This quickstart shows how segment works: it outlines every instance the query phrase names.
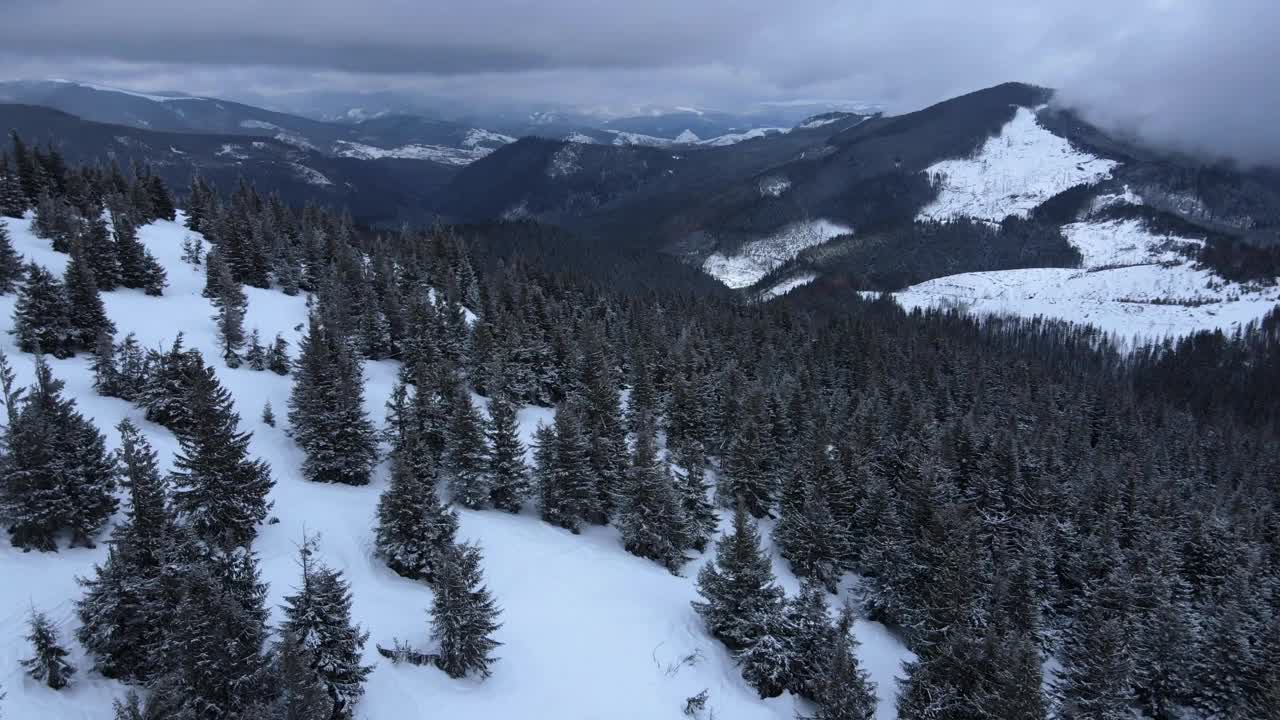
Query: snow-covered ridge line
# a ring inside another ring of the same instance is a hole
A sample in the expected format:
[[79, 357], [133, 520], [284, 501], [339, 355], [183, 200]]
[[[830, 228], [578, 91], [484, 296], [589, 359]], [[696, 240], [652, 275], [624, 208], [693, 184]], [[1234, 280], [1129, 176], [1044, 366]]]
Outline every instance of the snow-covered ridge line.
[[942, 187], [937, 198], [919, 212], [918, 218], [924, 220], [943, 220], [964, 216], [996, 222], [1013, 215], [1024, 217], [1035, 207], [1051, 197], [1075, 185], [1096, 183], [1108, 177], [1119, 163], [1075, 149], [1069, 141], [1050, 132], [1040, 125], [1033, 110], [1020, 106], [1014, 115], [997, 136], [988, 139], [973, 157], [943, 160], [930, 166], [925, 172], [941, 181]]
[[350, 141], [336, 141], [332, 151], [336, 156], [367, 160], [386, 158], [427, 160], [450, 165], [467, 165], [491, 153], [492, 149], [475, 144], [466, 148], [459, 148], [435, 145], [412, 144], [389, 149]]

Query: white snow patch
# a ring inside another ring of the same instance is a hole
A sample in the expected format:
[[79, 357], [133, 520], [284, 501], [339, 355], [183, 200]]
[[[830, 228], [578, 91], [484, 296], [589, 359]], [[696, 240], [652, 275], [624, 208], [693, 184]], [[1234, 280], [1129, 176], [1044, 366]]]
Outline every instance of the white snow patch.
[[675, 138], [675, 142], [685, 144], [696, 143], [700, 140], [699, 136], [689, 129], [686, 129]]
[[851, 233], [852, 229], [824, 219], [795, 222], [770, 236], [746, 243], [735, 255], [728, 256], [716, 251], [703, 262], [703, 270], [730, 288], [741, 288], [750, 286], [757, 282], [769, 272], [795, 257], [804, 249], [827, 242], [835, 237]]
[[919, 219], [943, 220], [963, 216], [998, 222], [1011, 215], [1025, 217], [1031, 209], [1060, 192], [1078, 184], [1095, 183], [1107, 177], [1119, 163], [1075, 149], [1068, 141], [1041, 127], [1033, 111], [1021, 106], [997, 136], [989, 139], [973, 157], [940, 161], [926, 169], [927, 174], [941, 179], [942, 186], [937, 199], [920, 211]]
[[597, 143], [596, 139], [580, 132], [575, 131], [564, 137], [567, 142], [582, 144], [593, 144]]
[[[144, 348], [167, 347], [180, 329], [188, 346], [201, 350], [235, 400], [242, 430], [252, 431], [251, 453], [270, 463], [276, 483], [270, 495], [279, 524], [263, 526], [255, 543], [274, 625], [279, 625], [283, 598], [297, 582], [296, 545], [305, 532], [318, 536], [324, 561], [345, 573], [353, 588], [353, 619], [371, 632], [362, 661], [375, 665], [355, 715], [368, 720], [390, 720], [426, 707], [441, 717], [524, 717], [534, 708], [558, 708], [558, 716], [573, 718], [677, 718], [686, 698], [708, 688], [715, 716], [740, 720], [789, 720], [808, 708], [789, 695], [762, 701], [744, 681], [723, 645], [710, 637], [689, 603], [697, 597], [693, 578], [712, 550], [692, 560], [679, 576], [624, 551], [615, 528], [590, 527], [577, 536], [544, 523], [533, 514], [461, 511], [459, 539], [478, 541], [483, 548], [485, 581], [503, 608], [499, 660], [490, 679], [453, 680], [433, 668], [391, 665], [373, 647], [398, 638], [428, 648], [430, 586], [398, 577], [372, 556], [372, 525], [378, 498], [387, 485], [386, 464], [379, 467], [370, 486], [352, 487], [308, 483], [301, 478], [302, 453], [288, 436], [285, 416], [292, 378], [221, 366], [212, 306], [202, 295], [204, 272], [180, 261], [182, 240], [189, 233], [179, 219], [141, 227], [140, 238], [166, 269], [170, 285], [160, 299], [124, 289], [102, 294], [119, 339], [133, 331]], [[5, 717], [111, 720], [113, 699], [124, 697], [127, 687], [97, 675], [73, 635], [78, 624], [73, 603], [83, 593], [74, 578], [88, 575], [107, 555], [106, 530], [96, 548], [25, 554], [0, 541], [0, 577], [18, 582], [0, 582], [0, 682], [7, 693]], [[110, 449], [119, 446], [114, 426], [126, 416], [138, 425], [157, 451], [162, 472], [169, 471], [178, 444], [172, 433], [144, 420], [140, 408], [95, 394], [89, 355], [63, 360], [49, 358], [55, 376], [66, 382], [65, 395], [104, 432]], [[68, 688], [58, 693], [26, 679], [17, 660], [27, 654], [25, 618], [32, 605], [50, 613], [72, 653], [69, 660], [81, 669]], [[895, 677], [910, 654], [881, 624], [858, 621], [859, 658], [879, 688], [878, 720], [894, 718]], [[308, 313], [305, 298], [248, 287], [247, 329], [257, 327], [265, 341], [282, 332], [294, 353]], [[399, 368], [392, 360], [365, 363], [365, 408], [379, 426]], [[28, 220], [5, 220], [19, 254], [61, 272], [68, 259], [31, 234]], [[24, 386], [33, 380], [33, 356], [17, 351], [10, 334], [0, 332], [0, 343]], [[521, 438], [528, 444], [538, 423], [551, 423], [553, 410], [525, 407], [518, 414]], [[774, 552], [779, 583], [792, 594], [800, 584]], [[273, 429], [257, 420], [264, 401], [270, 401], [282, 423]], [[0, 324], [11, 323], [15, 295], [0, 296]], [[665, 669], [695, 651], [702, 660], [671, 673]], [[767, 544], [772, 523], [760, 524]]]
[[240, 146], [232, 144], [225, 144], [214, 154], [218, 156], [228, 156], [238, 160], [248, 159], [248, 155], [244, 154]]
[[905, 308], [960, 306], [975, 314], [1007, 314], [1028, 317], [1041, 316], [1092, 325], [1125, 340], [1147, 340], [1180, 336], [1207, 329], [1233, 330], [1265, 315], [1280, 299], [1280, 287], [1230, 283], [1207, 269], [1200, 269], [1176, 248], [1199, 244], [1198, 240], [1158, 235], [1145, 230], [1139, 220], [1077, 222], [1063, 227], [1064, 236], [1082, 253], [1084, 269], [1044, 268], [968, 273], [930, 280], [893, 294]]
[[78, 86], [104, 92], [109, 92], [122, 94], [158, 102], [195, 101], [204, 100], [208, 98], [192, 96], [166, 96], [123, 89], [105, 85], [54, 78], [49, 81], [53, 82]]
[[388, 158], [426, 160], [449, 165], [466, 165], [486, 156], [493, 151], [489, 148], [478, 146], [466, 148], [458, 148], [436, 145], [412, 144], [389, 149], [347, 141], [338, 141], [333, 148], [333, 154], [342, 157], [347, 157], [365, 160]]
[[699, 145], [714, 147], [723, 147], [750, 140], [777, 134], [785, 134], [790, 132], [791, 128], [769, 127], [756, 128], [740, 133], [731, 133], [700, 141]]
[[818, 277], [814, 274], [804, 274], [781, 282], [764, 291], [760, 296], [760, 300], [765, 301], [771, 300], [787, 294], [797, 288], [808, 284], [814, 281]]
[[278, 126], [269, 122], [254, 119], [240, 120], [239, 127], [247, 129], [280, 130], [284, 130]]
[[317, 150], [318, 148], [304, 137], [290, 131], [284, 131], [274, 134], [273, 139], [283, 143], [307, 150]]
[[320, 186], [327, 186], [333, 184], [331, 180], [317, 170], [298, 163], [290, 162], [288, 164], [294, 171], [298, 177], [309, 184]]
[[790, 179], [784, 176], [770, 176], [761, 179], [758, 184], [758, 191], [762, 197], [779, 197], [792, 187]]
[[581, 143], [569, 142], [557, 150], [550, 159], [546, 172], [548, 176], [553, 178], [571, 175], [581, 169], [579, 161], [582, 145]]
[[465, 137], [462, 142], [462, 145], [469, 148], [474, 148], [483, 143], [488, 143], [507, 144], [517, 141], [514, 137], [495, 132], [476, 128], [468, 130]]
[[619, 131], [606, 129], [605, 131], [614, 134], [613, 145], [620, 146], [626, 146], [630, 145], [652, 147], [668, 147], [676, 143], [671, 139], [636, 133]]

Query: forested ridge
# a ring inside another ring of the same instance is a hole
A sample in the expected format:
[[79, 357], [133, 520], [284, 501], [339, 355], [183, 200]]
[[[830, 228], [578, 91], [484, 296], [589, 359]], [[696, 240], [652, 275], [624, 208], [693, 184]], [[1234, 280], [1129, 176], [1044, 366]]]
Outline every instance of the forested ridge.
[[[267, 515], [272, 468], [249, 456], [237, 418], [260, 408], [235, 408], [213, 369], [218, 364], [293, 375], [288, 419], [308, 481], [362, 485], [385, 458], [392, 478], [372, 523], [378, 556], [396, 573], [436, 587], [434, 652], [398, 646], [386, 657], [435, 665], [452, 677], [490, 674], [501, 603], [483, 587], [481, 551], [456, 541], [452, 505], [532, 514], [575, 533], [589, 525], [614, 525], [626, 550], [678, 573], [697, 551], [715, 554], [698, 576], [698, 613], [763, 697], [789, 691], [812, 700], [816, 718], [870, 718], [875, 699], [849, 647], [853, 612], [885, 622], [917, 653], [897, 691], [901, 718], [1274, 718], [1280, 705], [1280, 365], [1276, 350], [1280, 311], [1233, 337], [1209, 334], [1131, 351], [1086, 328], [1041, 320], [974, 319], [952, 312], [905, 313], [889, 300], [860, 300], [819, 281], [774, 304], [746, 304], [691, 279], [617, 283], [618, 269], [646, 267], [604, 247], [566, 271], [544, 227], [530, 223], [373, 233], [328, 208], [292, 208], [246, 181], [225, 193], [197, 178], [178, 198], [146, 168], [66, 167], [55, 151], [27, 147], [15, 138], [13, 156], [0, 163], [0, 212], [15, 218], [33, 210], [35, 232], [72, 258], [65, 279], [17, 261], [6, 238], [0, 245], [0, 289], [19, 294], [13, 328], [23, 351], [56, 355], [93, 352], [100, 392], [136, 403], [182, 443], [174, 473], [160, 477], [144, 439], [110, 453], [46, 368], [25, 394], [9, 380], [0, 499], [14, 545], [54, 551], [65, 529], [76, 543], [94, 543], [124, 490], [124, 520], [110, 531], [110, 559], [85, 581], [78, 636], [100, 672], [148, 691], [116, 710], [120, 718], [345, 718], [353, 715], [368, 669], [358, 658], [367, 637], [348, 614], [352, 588], [305, 543], [299, 553], [300, 579], [283, 627], [268, 628], [252, 540]], [[96, 294], [110, 282], [163, 294], [163, 272], [131, 243], [130, 229], [177, 213], [213, 247], [191, 249], [217, 314], [223, 357], [207, 358], [177, 342], [166, 351], [140, 349], [115, 333]], [[302, 347], [289, 348], [245, 331], [243, 285], [311, 296], [311, 316]], [[401, 363], [382, 433], [362, 409], [361, 366], [385, 358]], [[55, 687], [69, 677], [38, 614], [33, 616], [33, 677]], [[523, 404], [556, 407], [555, 421], [537, 432], [532, 468], [512, 427], [511, 410]], [[764, 558], [757, 522], [769, 518], [775, 546], [807, 587], [786, 598]], [[839, 619], [828, 616], [828, 595], [839, 590], [852, 605]], [[716, 538], [716, 506], [735, 509], [732, 529]], [[52, 440], [69, 432], [88, 441], [68, 447]], [[472, 403], [471, 390], [490, 401], [483, 416]]]

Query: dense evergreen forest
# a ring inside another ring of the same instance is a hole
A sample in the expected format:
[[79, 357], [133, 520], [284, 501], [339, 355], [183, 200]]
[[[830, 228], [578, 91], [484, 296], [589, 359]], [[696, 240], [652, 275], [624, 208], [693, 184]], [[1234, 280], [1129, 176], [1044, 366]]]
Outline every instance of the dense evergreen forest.
[[[1278, 718], [1280, 701], [1280, 311], [1233, 337], [1213, 333], [1127, 352], [1090, 329], [1041, 320], [975, 319], [950, 312], [905, 313], [889, 300], [863, 301], [818, 282], [774, 303], [745, 303], [680, 270], [655, 281], [614, 282], [659, 264], [601, 246], [564, 263], [556, 232], [531, 223], [371, 232], [329, 208], [293, 208], [247, 182], [220, 190], [196, 178], [179, 198], [146, 168], [67, 167], [56, 154], [14, 139], [12, 154], [0, 161], [0, 212], [17, 218], [33, 210], [36, 232], [73, 258], [65, 279], [17, 262], [6, 238], [0, 245], [0, 289], [20, 296], [13, 328], [23, 351], [58, 356], [92, 352], [100, 392], [136, 403], [182, 443], [174, 472], [163, 477], [137, 429], [121, 427], [121, 452], [111, 454], [45, 365], [29, 391], [15, 387], [7, 367], [0, 507], [15, 546], [49, 552], [66, 529], [76, 543], [93, 544], [126, 490], [107, 561], [83, 582], [78, 633], [98, 672], [150, 691], [117, 707], [118, 718], [352, 718], [369, 668], [359, 662], [367, 636], [350, 618], [351, 587], [305, 542], [299, 553], [300, 580], [281, 627], [269, 628], [252, 540], [267, 515], [273, 469], [249, 455], [238, 413], [212, 367], [218, 364], [293, 375], [287, 418], [312, 482], [365, 484], [384, 455], [392, 476], [374, 522], [378, 556], [396, 573], [440, 588], [432, 612], [439, 653], [380, 648], [388, 658], [435, 665], [453, 677], [489, 674], [500, 610], [483, 585], [480, 549], [456, 542], [452, 504], [498, 512], [531, 512], [574, 533], [589, 525], [615, 525], [626, 550], [678, 573], [695, 551], [715, 553], [698, 577], [697, 612], [763, 698], [788, 690], [813, 700], [821, 719], [869, 718], [875, 704], [848, 635], [854, 612], [885, 622], [917, 653], [897, 691], [900, 718]], [[191, 256], [207, 271], [206, 293], [217, 309], [223, 357], [208, 359], [176, 342], [161, 352], [115, 336], [96, 293], [117, 284], [163, 294], [165, 277], [135, 240], [134, 228], [177, 213], [214, 248]], [[311, 296], [312, 314], [302, 347], [290, 348], [244, 330], [245, 285]], [[362, 409], [362, 365], [386, 358], [401, 364], [382, 433]], [[35, 614], [31, 676], [54, 687], [69, 681], [59, 638]], [[538, 430], [533, 467], [526, 467], [512, 412], [520, 404], [556, 407], [555, 423]], [[763, 555], [758, 521], [769, 517], [778, 551], [807, 586], [786, 598]], [[846, 613], [830, 618], [826, 602], [849, 572], [857, 576]], [[717, 506], [735, 511], [731, 530], [716, 538]], [[487, 417], [474, 408], [469, 390], [491, 399]], [[886, 263], [884, 283], [908, 282]], [[1017, 222], [984, 235], [1019, 234]]]

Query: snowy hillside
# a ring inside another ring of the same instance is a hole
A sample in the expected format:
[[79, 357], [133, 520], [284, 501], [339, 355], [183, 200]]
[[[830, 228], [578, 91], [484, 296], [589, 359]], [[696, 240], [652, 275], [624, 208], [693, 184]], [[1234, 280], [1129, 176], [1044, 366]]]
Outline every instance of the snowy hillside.
[[1025, 216], [1034, 207], [1067, 188], [1084, 183], [1094, 183], [1108, 176], [1118, 163], [1077, 150], [1068, 141], [1041, 127], [1032, 109], [1020, 107], [998, 136], [988, 139], [981, 149], [970, 158], [943, 160], [927, 168], [926, 174], [942, 179], [942, 188], [937, 198], [919, 212], [918, 218], [942, 220], [965, 216], [997, 222], [1011, 215]]
[[466, 165], [490, 154], [493, 149], [476, 144], [478, 140], [462, 148], [437, 145], [414, 144], [391, 148], [385, 148], [349, 141], [339, 141], [332, 147], [332, 153], [337, 156], [365, 160], [386, 158], [427, 160], [448, 165]]
[[[302, 453], [282, 427], [268, 427], [257, 418], [268, 400], [283, 420], [292, 380], [271, 373], [217, 366], [218, 377], [234, 397], [242, 428], [253, 432], [252, 454], [270, 463], [276, 484], [270, 495], [279, 523], [263, 525], [252, 548], [260, 554], [263, 579], [270, 584], [269, 604], [278, 622], [282, 599], [297, 579], [296, 547], [305, 532], [318, 535], [324, 561], [343, 572], [353, 588], [355, 619], [372, 633], [363, 660], [376, 666], [355, 717], [370, 720], [396, 720], [407, 717], [564, 718], [680, 718], [685, 699], [707, 688], [715, 718], [788, 720], [809, 709], [789, 695], [763, 702], [742, 678], [722, 645], [710, 637], [688, 603], [696, 597], [692, 579], [706, 555], [688, 563], [678, 578], [654, 563], [626, 553], [614, 528], [590, 528], [579, 537], [544, 523], [532, 514], [461, 511], [460, 539], [475, 540], [484, 548], [484, 579], [503, 608], [498, 662], [490, 679], [453, 680], [435, 668], [391, 664], [377, 655], [373, 643], [389, 644], [396, 638], [426, 647], [431, 587], [399, 577], [373, 556], [372, 524], [378, 496], [387, 484], [385, 467], [364, 487], [308, 483], [301, 478]], [[27, 654], [25, 618], [33, 605], [49, 613], [69, 640], [77, 623], [73, 602], [81, 595], [75, 579], [106, 558], [106, 546], [24, 554], [3, 541], [0, 550], [0, 684], [8, 695], [0, 708], [7, 719], [66, 718], [105, 720], [112, 717], [111, 700], [125, 695], [126, 687], [88, 670], [91, 664], [74, 642], [70, 660], [82, 669], [69, 688], [57, 693], [24, 676], [17, 660]], [[102, 293], [119, 338], [133, 332], [145, 348], [167, 347], [181, 328], [186, 342], [219, 366], [212, 305], [202, 295], [204, 272], [181, 261], [181, 243], [188, 234], [179, 220], [143, 226], [140, 239], [167, 270], [169, 285], [163, 297], [150, 297], [132, 289]], [[89, 355], [50, 361], [55, 376], [66, 382], [66, 392], [116, 447], [115, 425], [125, 417], [136, 423], [159, 453], [162, 471], [168, 469], [178, 444], [170, 431], [146, 421], [137, 406], [94, 394]], [[878, 686], [880, 720], [894, 717], [895, 673], [908, 653], [881, 625], [859, 621], [860, 660]], [[307, 316], [306, 299], [246, 286], [249, 303], [245, 326], [269, 338], [281, 332], [295, 349]], [[378, 360], [364, 364], [367, 412], [380, 425], [397, 370], [395, 362]], [[7, 224], [19, 254], [60, 273], [68, 260], [30, 232], [27, 221], [1, 220]], [[788, 236], [785, 254], [848, 229], [820, 220]], [[7, 332], [0, 343], [25, 386], [33, 379], [33, 356], [19, 352]], [[520, 433], [528, 443], [537, 424], [551, 420], [551, 410], [529, 407], [519, 411]], [[0, 296], [0, 324], [11, 329], [14, 294]], [[779, 582], [792, 594], [799, 588], [796, 578], [775, 558]]]
[[1065, 225], [1062, 232], [1083, 257], [1083, 269], [1042, 268], [969, 273], [934, 279], [894, 294], [904, 307], [960, 306], [979, 314], [1035, 315], [1089, 324], [1124, 338], [1155, 339], [1217, 328], [1229, 331], [1263, 316], [1280, 301], [1280, 287], [1243, 285], [1226, 281], [1205, 269], [1200, 269], [1176, 248], [1199, 241], [1153, 234], [1137, 220], [1085, 221]]
[[797, 256], [803, 249], [824, 243], [838, 236], [851, 233], [851, 228], [823, 219], [798, 222], [787, 226], [770, 236], [749, 242], [732, 255], [715, 252], [703, 261], [703, 270], [730, 288], [741, 288], [750, 286], [757, 282], [769, 272]]

